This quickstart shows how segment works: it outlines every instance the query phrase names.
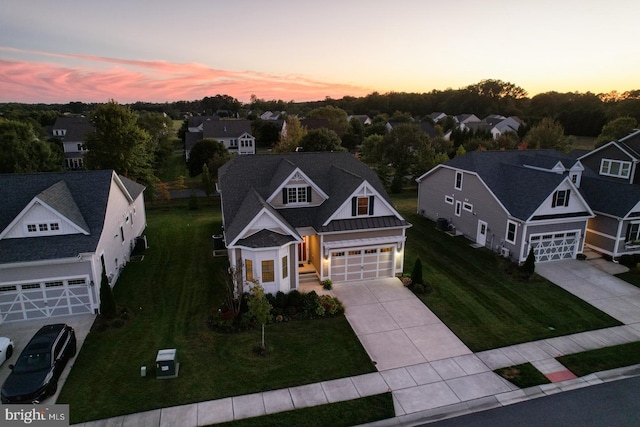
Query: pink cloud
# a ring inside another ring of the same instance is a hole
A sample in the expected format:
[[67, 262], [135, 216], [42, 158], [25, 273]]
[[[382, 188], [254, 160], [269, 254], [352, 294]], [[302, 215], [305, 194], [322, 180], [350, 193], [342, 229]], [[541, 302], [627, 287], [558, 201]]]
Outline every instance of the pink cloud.
[[[93, 102], [103, 102], [113, 99], [122, 103], [139, 101], [160, 102], [197, 99], [218, 94], [230, 95], [242, 101], [248, 101], [252, 93], [262, 99], [277, 99], [303, 101], [323, 99], [328, 96], [336, 99], [346, 95], [360, 96], [370, 93], [371, 89], [354, 85], [328, 83], [297, 75], [277, 75], [248, 71], [219, 70], [195, 63], [181, 64], [162, 61], [147, 61], [28, 51], [27, 53], [53, 57], [88, 61], [89, 66], [58, 65], [42, 61], [30, 62], [26, 61], [0, 60], [0, 102], [50, 103], [64, 103], [72, 101]], [[97, 66], [97, 62], [111, 64], [107, 69]], [[0, 50], [25, 53], [15, 49], [0, 47]]]

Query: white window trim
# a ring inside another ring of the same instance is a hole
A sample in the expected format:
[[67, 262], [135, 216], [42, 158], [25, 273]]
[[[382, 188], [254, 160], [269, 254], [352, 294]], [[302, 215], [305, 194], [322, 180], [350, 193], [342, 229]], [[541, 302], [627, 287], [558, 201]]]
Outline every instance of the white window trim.
[[452, 205], [454, 204], [454, 198], [451, 196], [445, 195], [445, 203]]
[[638, 234], [636, 239], [631, 239], [631, 238], [625, 243], [638, 242], [636, 241], [640, 240], [640, 221], [633, 221], [629, 223], [628, 227], [632, 227], [633, 225], [637, 225], [639, 229], [637, 233]]
[[473, 211], [473, 204], [472, 204], [468, 202], [463, 202], [462, 208], [466, 211], [472, 213]]
[[[462, 172], [460, 171], [456, 171], [454, 181], [454, 188], [457, 190], [462, 190], [463, 182], [464, 177]], [[458, 175], [460, 178], [460, 183], [458, 187], [458, 184]]]
[[[600, 175], [628, 179], [631, 171], [631, 162], [619, 160], [609, 159], [602, 159], [600, 167]], [[619, 165], [619, 173], [617, 174], [610, 173], [611, 168], [614, 163]], [[606, 172], [605, 169], [605, 164], [606, 166]]]
[[[507, 219], [507, 223], [505, 237], [505, 241], [512, 244], [515, 244], [517, 239], [517, 223], [513, 221]], [[514, 226], [513, 240], [509, 240], [509, 228], [510, 224]]]
[[[285, 187], [287, 190], [287, 206], [303, 205], [307, 205], [310, 203], [307, 199], [307, 189], [308, 185], [292, 185]], [[295, 201], [290, 201], [290, 194], [291, 190], [295, 192]], [[304, 194], [305, 201], [301, 201], [298, 194]], [[298, 192], [301, 189], [303, 189], [303, 193]]]
[[456, 201], [455, 206], [455, 215], [459, 217], [461, 216], [462, 206], [462, 202], [460, 201]]

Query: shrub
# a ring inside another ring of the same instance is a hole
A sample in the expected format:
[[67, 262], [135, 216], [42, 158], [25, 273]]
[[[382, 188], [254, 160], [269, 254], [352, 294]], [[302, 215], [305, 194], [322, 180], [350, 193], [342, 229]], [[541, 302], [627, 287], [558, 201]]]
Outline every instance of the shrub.
[[332, 288], [332, 280], [330, 279], [325, 279], [322, 283], [323, 289], [327, 290], [331, 290]]
[[520, 269], [527, 279], [531, 277], [534, 274], [535, 270], [535, 256], [533, 247], [532, 246], [527, 257], [524, 263], [521, 267]]
[[422, 265], [420, 258], [418, 257], [415, 262], [412, 272], [411, 277], [412, 282], [415, 284], [423, 284]]

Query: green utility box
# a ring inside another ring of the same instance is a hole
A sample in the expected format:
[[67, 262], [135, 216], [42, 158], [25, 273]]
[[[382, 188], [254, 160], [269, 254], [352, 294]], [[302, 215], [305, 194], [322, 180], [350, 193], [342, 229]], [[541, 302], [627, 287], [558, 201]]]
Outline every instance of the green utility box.
[[177, 359], [177, 349], [163, 349], [158, 351], [156, 359], [156, 378], [161, 379], [174, 378], [178, 376], [179, 368], [179, 363]]

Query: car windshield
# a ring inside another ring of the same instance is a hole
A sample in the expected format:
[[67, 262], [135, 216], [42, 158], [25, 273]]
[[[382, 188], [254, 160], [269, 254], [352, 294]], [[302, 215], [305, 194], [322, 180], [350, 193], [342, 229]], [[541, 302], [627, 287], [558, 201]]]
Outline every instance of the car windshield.
[[50, 368], [51, 364], [51, 352], [38, 352], [40, 353], [23, 354], [19, 357], [16, 363], [14, 368], [14, 372], [18, 373], [22, 373], [33, 372], [42, 370]]

